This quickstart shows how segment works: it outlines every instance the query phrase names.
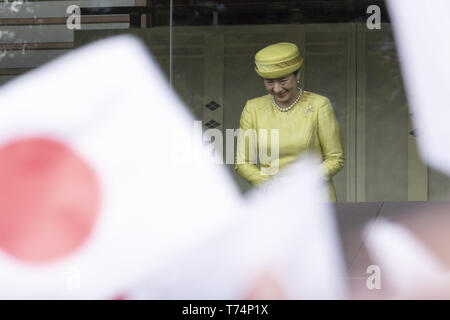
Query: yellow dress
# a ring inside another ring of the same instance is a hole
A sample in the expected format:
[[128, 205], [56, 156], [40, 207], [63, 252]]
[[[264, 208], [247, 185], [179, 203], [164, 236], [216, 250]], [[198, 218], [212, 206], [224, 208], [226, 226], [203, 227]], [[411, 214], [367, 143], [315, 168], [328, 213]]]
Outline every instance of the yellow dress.
[[[258, 185], [268, 180], [271, 176], [270, 172], [275, 167], [283, 168], [298, 157], [301, 153], [312, 152], [321, 155], [323, 160], [321, 167], [329, 183], [330, 199], [336, 202], [336, 195], [332, 178], [344, 165], [344, 151], [339, 127], [330, 101], [325, 97], [305, 90], [300, 99], [294, 107], [286, 112], [282, 112], [273, 106], [271, 94], [249, 100], [246, 104], [241, 115], [235, 166], [238, 173], [252, 185]], [[278, 129], [279, 139], [279, 152], [278, 159], [264, 160], [260, 158], [261, 147], [266, 146], [267, 150], [264, 154], [271, 155], [272, 135], [276, 135], [271, 129]], [[256, 138], [256, 146], [252, 147], [251, 139], [253, 130]], [[256, 150], [258, 166], [255, 161], [255, 155], [249, 150]], [[261, 132], [267, 139], [260, 139]]]

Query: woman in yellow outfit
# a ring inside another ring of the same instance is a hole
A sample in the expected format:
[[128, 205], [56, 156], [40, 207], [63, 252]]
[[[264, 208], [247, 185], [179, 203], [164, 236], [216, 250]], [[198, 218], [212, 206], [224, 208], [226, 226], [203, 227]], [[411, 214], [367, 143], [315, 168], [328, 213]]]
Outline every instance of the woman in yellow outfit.
[[[248, 100], [242, 112], [240, 123], [236, 161], [236, 170], [245, 179], [253, 185], [257, 185], [266, 181], [280, 169], [294, 160], [300, 155], [306, 152], [312, 152], [321, 155], [324, 160], [321, 165], [324, 174], [328, 181], [331, 200], [336, 202], [336, 194], [332, 178], [344, 165], [344, 154], [339, 127], [330, 101], [326, 97], [310, 92], [304, 91], [298, 86], [299, 80], [299, 70], [303, 61], [299, 54], [298, 47], [291, 43], [277, 43], [260, 50], [255, 56], [255, 70], [264, 80], [264, 84], [268, 94], [264, 96]], [[260, 156], [258, 160], [259, 168], [255, 160], [257, 152]], [[274, 143], [278, 143], [278, 156], [275, 148]], [[252, 137], [257, 139], [252, 148]], [[269, 155], [271, 159], [267, 160], [264, 154]]]

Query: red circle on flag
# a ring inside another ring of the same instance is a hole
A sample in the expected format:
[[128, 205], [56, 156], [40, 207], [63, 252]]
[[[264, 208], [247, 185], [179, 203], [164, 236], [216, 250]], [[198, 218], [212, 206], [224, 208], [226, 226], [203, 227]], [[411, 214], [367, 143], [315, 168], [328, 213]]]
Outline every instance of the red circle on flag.
[[73, 252], [86, 240], [92, 230], [99, 212], [100, 200], [100, 185], [94, 172], [84, 160], [64, 144], [48, 138], [30, 138], [12, 141], [0, 148], [0, 249], [20, 260], [31, 262], [48, 262]]

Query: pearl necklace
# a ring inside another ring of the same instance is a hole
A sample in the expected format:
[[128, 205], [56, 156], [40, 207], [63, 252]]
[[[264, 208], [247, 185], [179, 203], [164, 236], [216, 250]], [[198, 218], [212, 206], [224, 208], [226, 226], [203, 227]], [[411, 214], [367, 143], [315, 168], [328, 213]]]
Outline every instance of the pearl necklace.
[[291, 104], [286, 108], [281, 108], [275, 101], [274, 96], [272, 96], [272, 102], [275, 107], [280, 111], [282, 112], [286, 112], [293, 108], [293, 107], [299, 100], [302, 95], [303, 91], [301, 88], [297, 88], [300, 90], [300, 94], [299, 95], [293, 103]]

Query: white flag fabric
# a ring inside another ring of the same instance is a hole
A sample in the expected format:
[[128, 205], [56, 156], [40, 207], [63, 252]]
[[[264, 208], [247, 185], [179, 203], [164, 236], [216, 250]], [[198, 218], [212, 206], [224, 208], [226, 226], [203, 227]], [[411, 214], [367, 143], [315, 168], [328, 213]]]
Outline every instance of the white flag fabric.
[[171, 261], [158, 271], [144, 280], [131, 286], [125, 295], [132, 299], [317, 299], [347, 299], [348, 294], [341, 248], [334, 217], [330, 204], [322, 201], [327, 197], [326, 185], [319, 177], [319, 163], [312, 158], [305, 158], [285, 170], [276, 178], [269, 182], [264, 190], [253, 191], [246, 203], [243, 215], [231, 226], [225, 229], [214, 238], [188, 251], [183, 255]]
[[387, 3], [393, 26], [397, 49], [399, 53], [403, 77], [406, 88], [408, 100], [413, 116], [413, 120], [417, 129], [419, 150], [422, 157], [430, 166], [450, 174], [450, 127], [448, 121], [450, 117], [450, 102], [448, 98], [448, 92], [450, 92], [450, 64], [448, 58], [450, 54], [450, 22], [448, 18], [448, 13], [450, 9], [450, 2], [446, 0], [433, 0], [424, 5], [423, 1], [415, 0], [388, 0]]

